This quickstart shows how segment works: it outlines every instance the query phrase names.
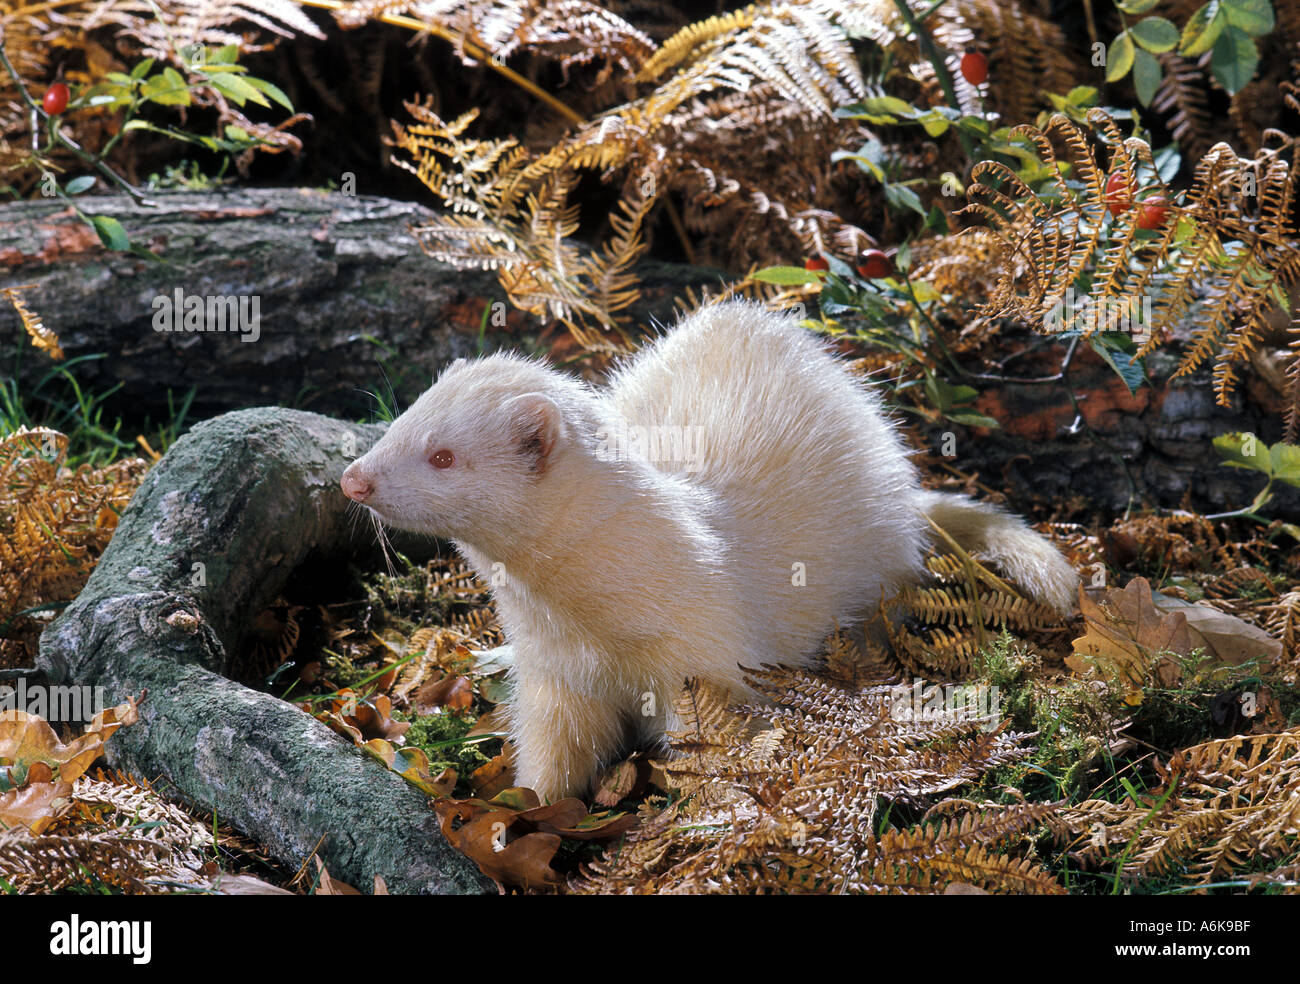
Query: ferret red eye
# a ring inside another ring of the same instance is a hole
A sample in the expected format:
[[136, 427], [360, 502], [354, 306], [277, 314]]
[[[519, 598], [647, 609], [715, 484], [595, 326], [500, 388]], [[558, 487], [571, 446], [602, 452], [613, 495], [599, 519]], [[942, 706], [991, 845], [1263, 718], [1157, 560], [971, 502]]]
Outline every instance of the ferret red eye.
[[455, 462], [455, 456], [453, 452], [445, 449], [434, 452], [429, 459], [431, 465], [436, 468], [441, 469], [445, 469], [453, 466]]

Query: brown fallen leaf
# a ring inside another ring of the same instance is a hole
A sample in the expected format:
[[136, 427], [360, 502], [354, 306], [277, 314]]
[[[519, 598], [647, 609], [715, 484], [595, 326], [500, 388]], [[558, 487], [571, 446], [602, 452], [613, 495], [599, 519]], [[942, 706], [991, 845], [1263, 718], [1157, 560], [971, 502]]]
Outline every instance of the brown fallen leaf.
[[[372, 739], [361, 745], [362, 749], [385, 764], [388, 768], [397, 773], [409, 782], [432, 796], [446, 795], [454, 786], [457, 778], [454, 770], [445, 770], [436, 778], [432, 776], [428, 759], [424, 751], [418, 747], [398, 748], [383, 739]], [[447, 772], [451, 772], [449, 785], [447, 785]]]
[[471, 802], [458, 802], [444, 799], [436, 801], [434, 805], [440, 819], [443, 833], [451, 844], [476, 863], [482, 872], [499, 883], [529, 890], [558, 887], [562, 880], [561, 874], [551, 867], [550, 862], [561, 843], [559, 835], [531, 832], [509, 840], [509, 830], [516, 815], [504, 810], [485, 810]]
[[1156, 593], [1153, 597], [1155, 606], [1168, 614], [1181, 613], [1186, 620], [1193, 648], [1203, 648], [1207, 655], [1222, 663], [1238, 665], [1254, 658], [1261, 658], [1267, 663], [1276, 662], [1283, 655], [1283, 643], [1264, 630], [1237, 617], [1206, 605], [1193, 603]]
[[212, 886], [218, 895], [227, 896], [275, 895], [293, 895], [294, 893], [266, 882], [253, 876], [224, 873], [217, 873], [212, 879]]
[[478, 864], [482, 872], [502, 884], [530, 890], [557, 886], [562, 878], [550, 863], [563, 839], [600, 840], [620, 837], [638, 822], [633, 814], [590, 813], [580, 800], [569, 798], [542, 805], [534, 790], [513, 786], [491, 799], [439, 800], [434, 805], [449, 841]]
[[1089, 676], [1097, 664], [1108, 666], [1129, 689], [1131, 696], [1139, 697], [1151, 671], [1159, 685], [1170, 688], [1180, 679], [1180, 666], [1168, 656], [1152, 665], [1152, 660], [1163, 652], [1185, 656], [1194, 648], [1185, 616], [1180, 612], [1165, 614], [1155, 607], [1149, 583], [1144, 578], [1136, 577], [1122, 590], [1112, 588], [1105, 591], [1100, 602], [1093, 600], [1081, 585], [1079, 591], [1080, 608], [1085, 619], [1085, 634], [1073, 641], [1073, 654], [1065, 660], [1066, 665], [1080, 675]]
[[367, 700], [362, 698], [352, 689], [344, 688], [316, 705], [306, 701], [296, 703], [297, 707], [324, 723], [333, 730], [361, 746], [373, 738], [400, 744], [410, 726], [410, 722], [399, 722], [391, 719], [392, 707], [391, 700], [383, 694]]
[[330, 876], [327, 869], [319, 858], [315, 858], [318, 875], [318, 882], [314, 894], [335, 896], [342, 895], [362, 895], [360, 891], [347, 883], [334, 879]]
[[476, 797], [489, 799], [510, 788], [512, 780], [512, 769], [510, 752], [503, 748], [502, 752], [472, 772], [469, 778], [469, 783]]
[[439, 680], [427, 682], [419, 688], [414, 696], [412, 707], [418, 714], [428, 714], [444, 707], [453, 710], [466, 710], [473, 706], [474, 697], [473, 682], [466, 676], [448, 674]]
[[138, 719], [138, 700], [129, 698], [127, 702], [96, 714], [81, 736], [65, 745], [43, 718], [18, 710], [0, 711], [0, 765], [20, 764], [27, 767], [42, 761], [56, 770], [61, 781], [71, 783], [83, 774], [101, 753], [105, 741], [120, 727], [135, 723]]
[[33, 783], [0, 794], [0, 828], [24, 825], [34, 834], [41, 834], [72, 807], [72, 785], [66, 781]]
[[635, 753], [628, 758], [609, 767], [599, 778], [593, 799], [596, 804], [607, 807], [613, 807], [634, 792], [642, 779], [648, 785], [650, 771], [648, 763], [639, 757], [639, 753]]

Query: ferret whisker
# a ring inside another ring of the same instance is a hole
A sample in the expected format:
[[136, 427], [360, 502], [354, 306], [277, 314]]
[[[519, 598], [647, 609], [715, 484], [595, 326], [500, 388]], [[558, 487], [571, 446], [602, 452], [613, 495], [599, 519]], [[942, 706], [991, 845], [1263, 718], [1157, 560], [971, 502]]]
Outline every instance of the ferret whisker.
[[390, 551], [391, 543], [380, 519], [373, 511], [369, 511], [373, 527], [379, 542], [389, 576], [396, 576], [397, 572]]

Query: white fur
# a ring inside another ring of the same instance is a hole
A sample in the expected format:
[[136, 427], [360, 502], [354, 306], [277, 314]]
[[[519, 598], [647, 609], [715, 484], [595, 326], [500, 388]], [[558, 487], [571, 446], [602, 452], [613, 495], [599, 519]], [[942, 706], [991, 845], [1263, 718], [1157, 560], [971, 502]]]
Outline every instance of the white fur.
[[[451, 366], [350, 470], [373, 488], [365, 503], [390, 525], [450, 538], [493, 591], [505, 632], [515, 651], [512, 735], [517, 751], [517, 782], [549, 798], [580, 793], [633, 733], [645, 740], [673, 727], [671, 705], [685, 678], [693, 675], [745, 693], [741, 666], [800, 662], [814, 656], [828, 633], [872, 615], [882, 599], [921, 576], [931, 514], [960, 541], [986, 551], [1041, 600], [1068, 611], [1076, 575], [1054, 549], [1011, 515], [967, 499], [925, 491], [876, 395], [791, 318], [732, 301], [700, 311], [636, 356], [601, 393], [535, 362], [503, 354]], [[686, 428], [690, 438], [674, 461], [640, 459], [619, 443], [628, 426]], [[427, 458], [443, 448], [456, 454], [453, 468], [434, 469]]]

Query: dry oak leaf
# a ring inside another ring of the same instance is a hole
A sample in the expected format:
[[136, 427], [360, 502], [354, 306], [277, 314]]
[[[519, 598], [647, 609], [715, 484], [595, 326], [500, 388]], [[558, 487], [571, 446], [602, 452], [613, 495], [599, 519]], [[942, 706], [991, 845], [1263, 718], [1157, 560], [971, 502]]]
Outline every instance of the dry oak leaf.
[[504, 751], [476, 769], [470, 775], [469, 782], [476, 797], [491, 798], [509, 789], [512, 781], [510, 755]]
[[52, 782], [37, 782], [0, 794], [0, 828], [24, 825], [34, 834], [41, 834], [72, 807], [72, 784], [64, 781]]
[[361, 744], [362, 749], [385, 764], [389, 769], [397, 773], [413, 785], [430, 795], [435, 797], [448, 795], [455, 786], [457, 776], [454, 770], [446, 769], [436, 777], [432, 776], [427, 755], [419, 747], [397, 748], [383, 739], [372, 739]]
[[428, 714], [445, 707], [451, 710], [465, 710], [472, 707], [474, 699], [473, 683], [469, 678], [461, 675], [447, 674], [441, 680], [427, 682], [417, 690], [412, 703], [415, 713]]
[[1080, 608], [1085, 620], [1085, 634], [1073, 641], [1073, 654], [1065, 660], [1067, 666], [1080, 675], [1089, 676], [1096, 662], [1108, 665], [1129, 688], [1130, 696], [1138, 698], [1147, 682], [1149, 667], [1154, 670], [1156, 682], [1165, 688], [1174, 685], [1180, 677], [1180, 666], [1170, 658], [1162, 659], [1152, 667], [1151, 660], [1162, 653], [1175, 653], [1184, 657], [1194, 649], [1186, 618], [1181, 612], [1165, 614], [1155, 606], [1149, 584], [1145, 578], [1136, 577], [1122, 590], [1112, 588], [1105, 591], [1100, 604], [1092, 599], [1081, 585], [1079, 589]]
[[61, 742], [49, 724], [39, 717], [19, 710], [0, 711], [0, 765], [19, 765], [30, 768], [35, 763], [42, 762], [54, 768], [61, 781], [71, 783], [83, 774], [101, 753], [105, 741], [120, 727], [133, 724], [138, 720], [138, 701], [130, 697], [126, 703], [103, 710], [96, 714], [81, 736], [66, 745]]
[[514, 786], [486, 801], [481, 799], [439, 800], [434, 805], [447, 840], [477, 863], [484, 874], [502, 884], [519, 887], [526, 890], [558, 887], [564, 879], [550, 864], [563, 839], [607, 839], [620, 836], [636, 824], [637, 818], [632, 814], [589, 813], [581, 801], [570, 797], [543, 806], [534, 790]]
[[1283, 643], [1262, 629], [1235, 616], [1203, 604], [1196, 604], [1156, 593], [1153, 596], [1156, 607], [1170, 614], [1179, 613], [1186, 618], [1193, 648], [1203, 648], [1207, 654], [1221, 663], [1237, 665], [1254, 658], [1262, 658], [1272, 663], [1281, 658], [1284, 650]]
[[508, 841], [507, 834], [512, 822], [510, 812], [482, 809], [470, 801], [457, 801], [442, 799], [435, 802], [434, 807], [440, 819], [443, 834], [452, 845], [476, 863], [482, 872], [502, 885], [513, 885], [527, 890], [559, 887], [563, 877], [551, 867], [550, 862], [561, 843], [561, 837], [552, 834], [528, 833]]
[[296, 706], [315, 717], [336, 732], [349, 738], [358, 745], [364, 745], [369, 739], [381, 739], [391, 743], [401, 743], [411, 723], [394, 721], [391, 717], [392, 708], [391, 701], [387, 696], [380, 695], [370, 699], [361, 699], [355, 691], [349, 688], [344, 688], [333, 695], [317, 709], [313, 709], [311, 702], [299, 702]]

